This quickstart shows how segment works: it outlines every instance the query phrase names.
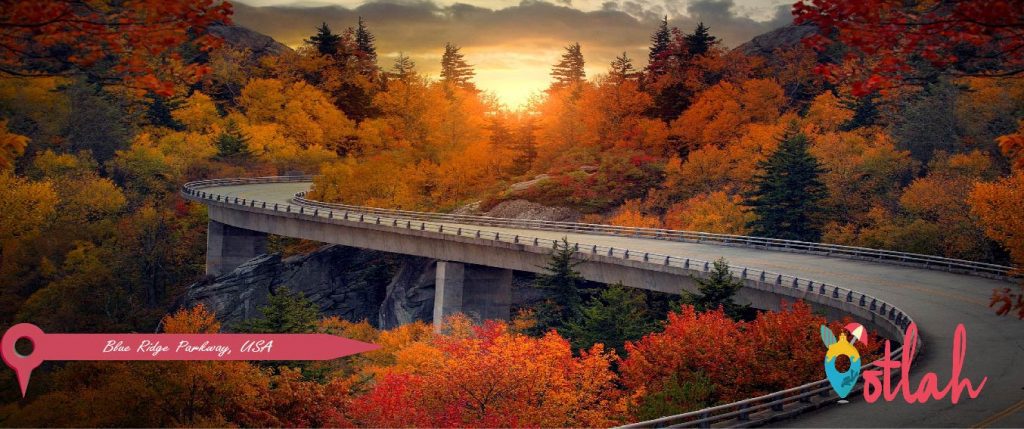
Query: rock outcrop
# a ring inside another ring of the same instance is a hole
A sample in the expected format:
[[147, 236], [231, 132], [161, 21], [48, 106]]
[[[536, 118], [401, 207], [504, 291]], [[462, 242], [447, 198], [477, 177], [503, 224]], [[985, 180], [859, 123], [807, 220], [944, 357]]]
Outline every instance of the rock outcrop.
[[257, 59], [266, 55], [279, 55], [283, 53], [293, 51], [289, 47], [264, 34], [236, 25], [218, 25], [209, 27], [210, 33], [223, 39], [226, 45], [239, 50], [248, 50], [251, 57]]
[[320, 306], [321, 314], [338, 316], [355, 321], [366, 319], [375, 323], [379, 318], [379, 310], [385, 298], [385, 287], [399, 268], [398, 257], [390, 254], [341, 246], [326, 246], [317, 251], [284, 259], [275, 254], [262, 255], [248, 261], [228, 274], [189, 286], [185, 299], [188, 304], [202, 303], [215, 312], [220, 320], [228, 325], [249, 318], [262, 316], [258, 310], [268, 302], [268, 296], [281, 286], [300, 292]]
[[483, 215], [487, 216], [514, 219], [574, 222], [580, 219], [580, 213], [574, 210], [564, 207], [552, 207], [520, 199], [504, 201], [498, 204]]
[[791, 24], [757, 36], [745, 43], [735, 48], [735, 50], [747, 55], [761, 56], [767, 58], [772, 58], [774, 51], [780, 48], [791, 48], [800, 46], [802, 40], [806, 37], [817, 32], [817, 27], [811, 24], [797, 25]]
[[[329, 245], [311, 253], [282, 259], [278, 254], [261, 255], [246, 262], [230, 273], [193, 284], [186, 294], [186, 305], [202, 303], [215, 312], [219, 320], [227, 326], [249, 318], [262, 317], [259, 308], [267, 304], [269, 296], [280, 286], [299, 291], [318, 305], [323, 316], [337, 316], [352, 321], [368, 320], [375, 327], [387, 329], [415, 321], [432, 322], [433, 314], [436, 260], [418, 257], [400, 255], [335, 245]], [[512, 308], [522, 307], [546, 298], [549, 292], [532, 287], [533, 274], [516, 272], [513, 281]]]
[[395, 274], [386, 286], [385, 298], [379, 307], [377, 326], [387, 328], [393, 327], [419, 320], [428, 322], [433, 320], [433, 310], [436, 260], [418, 257], [406, 256]]

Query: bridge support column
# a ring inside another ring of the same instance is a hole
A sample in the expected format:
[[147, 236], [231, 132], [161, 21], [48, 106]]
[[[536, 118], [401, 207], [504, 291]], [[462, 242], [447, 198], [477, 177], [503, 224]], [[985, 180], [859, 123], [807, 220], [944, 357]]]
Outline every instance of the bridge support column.
[[455, 313], [464, 313], [476, 320], [499, 319], [508, 321], [510, 317], [512, 270], [438, 260], [436, 268], [435, 295], [433, 321], [435, 330], [440, 330], [445, 317]]
[[208, 224], [208, 232], [206, 264], [206, 274], [217, 276], [230, 272], [245, 262], [254, 257], [267, 252], [267, 234], [235, 227], [211, 220]]

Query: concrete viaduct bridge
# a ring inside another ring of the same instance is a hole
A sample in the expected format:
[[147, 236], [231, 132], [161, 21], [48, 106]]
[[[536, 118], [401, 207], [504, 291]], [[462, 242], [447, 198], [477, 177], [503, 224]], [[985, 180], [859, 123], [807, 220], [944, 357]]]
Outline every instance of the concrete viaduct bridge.
[[[207, 273], [217, 276], [266, 251], [266, 234], [272, 234], [437, 259], [434, 319], [462, 310], [486, 318], [509, 318], [511, 270], [538, 272], [547, 262], [551, 249], [565, 238], [584, 262], [578, 269], [589, 280], [673, 293], [682, 287], [694, 290], [693, 276], [703, 276], [712, 261], [722, 256], [729, 261], [735, 277], [745, 281], [739, 297], [762, 309], [777, 309], [783, 300], [801, 299], [834, 319], [847, 315], [898, 342], [912, 320], [919, 326], [920, 338], [910, 379], [914, 391], [923, 372], [935, 372], [944, 387], [952, 367], [953, 332], [958, 322], [966, 326], [969, 342], [962, 376], [976, 382], [987, 375], [988, 381], [979, 398], [951, 405], [948, 399], [910, 405], [901, 400], [868, 404], [852, 393], [850, 403], [816, 410], [837, 400], [826, 379], [764, 396], [637, 424], [641, 426], [745, 426], [776, 422], [781, 425], [819, 427], [1024, 426], [1024, 322], [994, 315], [987, 305], [992, 289], [1013, 286], [1005, 275], [1008, 267], [937, 257], [870, 249], [707, 233], [425, 213], [321, 203], [303, 198], [312, 183], [309, 176], [206, 180], [184, 185], [183, 196], [209, 206]], [[779, 420], [802, 413], [797, 420]]]

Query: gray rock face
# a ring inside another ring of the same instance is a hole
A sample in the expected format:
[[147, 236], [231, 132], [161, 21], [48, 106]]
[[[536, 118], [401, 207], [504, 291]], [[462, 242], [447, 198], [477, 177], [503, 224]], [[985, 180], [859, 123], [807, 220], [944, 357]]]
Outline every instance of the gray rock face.
[[[214, 312], [219, 320], [228, 326], [249, 318], [261, 318], [260, 307], [265, 306], [272, 291], [282, 287], [301, 292], [319, 306], [322, 316], [337, 316], [352, 321], [368, 320], [375, 328], [388, 329], [419, 320], [429, 323], [433, 317], [436, 260], [411, 256], [400, 255], [335, 245], [330, 245], [308, 254], [283, 259], [277, 254], [261, 255], [246, 262], [230, 273], [190, 285], [184, 302], [189, 306], [201, 303]], [[549, 293], [532, 287], [533, 274], [516, 272], [513, 281], [512, 308], [522, 307], [546, 298]]]
[[218, 25], [209, 27], [209, 32], [223, 39], [226, 45], [236, 49], [248, 49], [253, 58], [259, 58], [266, 55], [279, 55], [283, 53], [293, 51], [289, 47], [264, 34], [236, 25], [226, 26]]
[[[380, 307], [385, 297], [385, 288], [398, 268], [398, 259], [395, 255], [340, 246], [327, 246], [311, 253], [283, 259], [277, 254], [262, 255], [250, 260], [228, 274], [190, 286], [186, 296], [187, 304], [202, 303], [217, 314], [217, 318], [229, 325], [248, 318], [261, 316], [259, 308], [267, 304], [269, 294], [281, 286], [300, 292], [320, 306], [321, 314], [338, 316], [353, 321], [368, 319], [372, 324], [378, 320]], [[400, 302], [394, 307], [401, 308]]]
[[817, 32], [817, 28], [814, 24], [796, 25], [791, 24], [760, 35], [755, 37], [748, 42], [741, 45], [735, 49], [747, 55], [755, 55], [770, 58], [775, 50], [781, 48], [791, 48], [800, 46], [802, 39]]
[[577, 221], [580, 217], [580, 213], [574, 210], [564, 207], [551, 207], [524, 200], [508, 200], [498, 204], [485, 214], [486, 216], [516, 219], [559, 221], [572, 222]]
[[416, 321], [432, 321], [433, 317], [436, 260], [419, 257], [406, 256], [391, 281], [387, 284], [384, 301], [380, 304], [377, 326], [386, 328], [390, 328]]

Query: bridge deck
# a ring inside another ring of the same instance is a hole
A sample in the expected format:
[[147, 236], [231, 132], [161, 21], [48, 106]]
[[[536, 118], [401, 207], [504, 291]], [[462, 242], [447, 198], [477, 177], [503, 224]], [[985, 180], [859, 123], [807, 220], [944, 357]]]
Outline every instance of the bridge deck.
[[[974, 400], [965, 397], [952, 407], [948, 398], [923, 404], [908, 405], [903, 402], [866, 404], [860, 397], [853, 398], [849, 404], [826, 408], [781, 423], [785, 426], [875, 426], [879, 427], [968, 426], [985, 423], [995, 426], [1024, 427], [1024, 326], [1024, 322], [1008, 317], [997, 317], [987, 305], [992, 289], [1011, 286], [1002, 281], [926, 269], [797, 253], [641, 238], [469, 225], [445, 224], [454, 227], [464, 227], [525, 236], [555, 239], [565, 237], [574, 242], [628, 249], [632, 252], [648, 252], [710, 260], [723, 257], [733, 264], [823, 281], [872, 295], [898, 306], [918, 323], [924, 345], [914, 364], [911, 378], [913, 389], [924, 372], [936, 372], [942, 384], [948, 380], [952, 363], [952, 334], [957, 323], [964, 323], [968, 334], [968, 351], [962, 375], [976, 383], [985, 375], [989, 379], [980, 397]], [[210, 193], [289, 205], [295, 193], [309, 189], [309, 183], [266, 183], [203, 188]]]

